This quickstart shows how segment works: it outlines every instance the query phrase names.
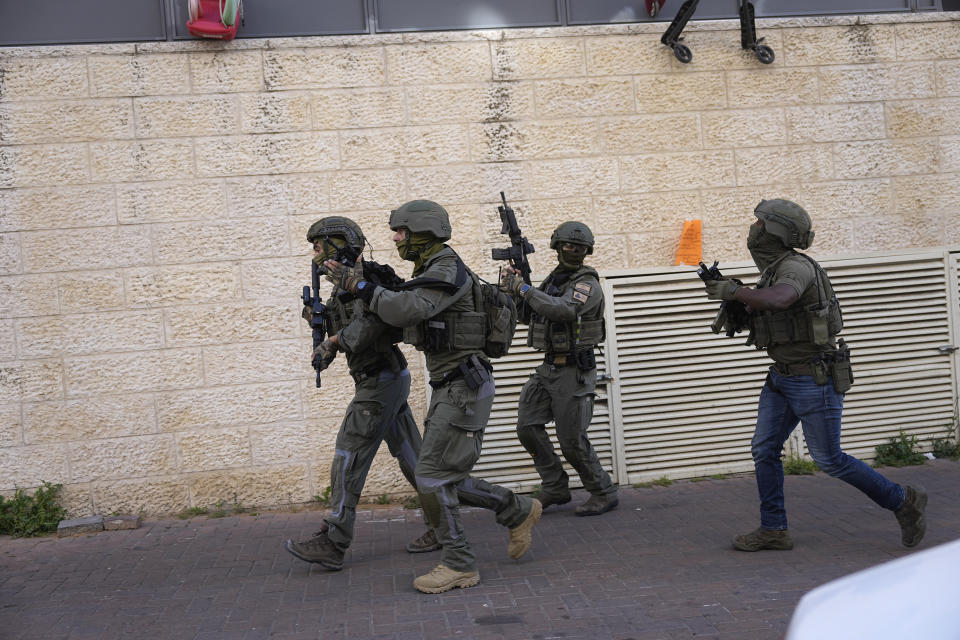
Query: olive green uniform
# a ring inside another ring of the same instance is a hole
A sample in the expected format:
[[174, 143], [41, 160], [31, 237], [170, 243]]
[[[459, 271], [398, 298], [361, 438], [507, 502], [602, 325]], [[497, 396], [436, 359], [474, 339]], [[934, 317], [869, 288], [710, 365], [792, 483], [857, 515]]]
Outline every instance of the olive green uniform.
[[517, 432], [521, 443], [532, 456], [542, 482], [542, 492], [557, 496], [569, 494], [568, 478], [547, 434], [545, 424], [555, 420], [557, 437], [564, 457], [578, 473], [584, 487], [593, 495], [614, 495], [618, 489], [602, 466], [586, 434], [593, 414], [596, 379], [594, 347], [604, 339], [603, 319], [604, 299], [596, 270], [582, 266], [573, 273], [558, 267], [538, 287], [526, 290], [520, 312], [521, 321], [529, 325], [528, 345], [546, 353], [544, 363], [538, 366], [521, 391]]
[[385, 440], [391, 453], [397, 460], [401, 470], [412, 486], [416, 487], [414, 471], [421, 442], [421, 437], [407, 401], [410, 387], [410, 377], [404, 357], [395, 344], [400, 338], [400, 331], [377, 318], [360, 299], [340, 301], [341, 290], [335, 287], [323, 314], [331, 335], [338, 335], [339, 346], [345, 352], [350, 373], [355, 382], [355, 394], [349, 405], [337, 436], [334, 459], [331, 468], [331, 512], [324, 518], [328, 525], [327, 537], [343, 552], [349, 547], [353, 538], [356, 508], [369, 470], [381, 442]]
[[[377, 287], [370, 300], [370, 308], [387, 323], [403, 328], [404, 340], [424, 352], [433, 391], [424, 427], [423, 444], [415, 470], [416, 482], [425, 513], [442, 546], [442, 564], [458, 571], [476, 571], [476, 560], [463, 531], [459, 514], [460, 498], [466, 503], [495, 510], [498, 523], [511, 528], [521, 524], [531, 511], [532, 501], [507, 489], [470, 476], [470, 471], [480, 455], [484, 430], [492, 408], [495, 390], [494, 379], [483, 356], [484, 331], [480, 313], [475, 308], [473, 290], [476, 280], [451, 248], [445, 246], [428, 258], [413, 274], [425, 286], [413, 286], [409, 280], [399, 292]], [[462, 364], [468, 377], [461, 375]]]

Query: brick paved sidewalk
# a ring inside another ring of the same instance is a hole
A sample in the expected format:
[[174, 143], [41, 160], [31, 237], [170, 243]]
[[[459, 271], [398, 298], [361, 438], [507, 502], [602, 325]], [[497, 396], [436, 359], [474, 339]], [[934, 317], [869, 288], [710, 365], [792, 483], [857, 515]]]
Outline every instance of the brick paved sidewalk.
[[[182, 640], [499, 638], [633, 640], [693, 638], [762, 639], [782, 638], [794, 606], [806, 591], [829, 580], [910, 553], [899, 545], [899, 531], [893, 516], [841, 481], [821, 475], [787, 478], [787, 502], [796, 548], [790, 552], [739, 553], [728, 544], [732, 534], [752, 529], [758, 521], [755, 483], [752, 477], [676, 483], [671, 486], [622, 490], [620, 509], [599, 518], [575, 518], [572, 511], [577, 502], [548, 510], [535, 530], [532, 551], [518, 562], [506, 557], [507, 534], [486, 511], [466, 510], [463, 521], [480, 560], [481, 585], [438, 595], [423, 595], [412, 589], [412, 579], [438, 562], [438, 554], [407, 555], [401, 547], [424, 530], [417, 513], [396, 508], [363, 510], [358, 518], [357, 539], [341, 572], [329, 573], [297, 560], [281, 549], [283, 539], [307, 537], [319, 523], [321, 512], [281, 513], [213, 519], [147, 521], [141, 529], [65, 539], [0, 539], [0, 639], [174, 639]], [[919, 550], [960, 537], [960, 463], [933, 461], [921, 467], [883, 470], [893, 481], [923, 483], [930, 493], [928, 533]]]

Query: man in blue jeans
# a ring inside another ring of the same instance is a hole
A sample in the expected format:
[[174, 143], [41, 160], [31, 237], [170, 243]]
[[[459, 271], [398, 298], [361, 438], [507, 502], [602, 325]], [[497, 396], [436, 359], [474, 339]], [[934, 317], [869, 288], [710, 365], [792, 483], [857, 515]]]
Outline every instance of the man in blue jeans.
[[766, 349], [773, 361], [759, 399], [757, 423], [751, 446], [761, 504], [761, 525], [754, 531], [734, 537], [733, 546], [741, 551], [788, 550], [794, 546], [788, 531], [783, 490], [782, 446], [799, 421], [811, 456], [821, 470], [859, 489], [880, 506], [893, 511], [900, 526], [902, 545], [912, 547], [919, 543], [925, 532], [926, 492], [921, 488], [895, 484], [861, 461], [842, 452], [840, 444], [843, 397], [852, 382], [848, 347], [836, 337], [842, 328], [840, 307], [827, 274], [812, 258], [794, 250], [809, 248], [814, 236], [807, 211], [788, 200], [763, 200], [754, 210], [757, 220], [750, 228], [747, 246], [761, 274], [755, 290], [728, 278], [706, 282], [707, 297], [747, 306], [750, 333], [746, 344]]

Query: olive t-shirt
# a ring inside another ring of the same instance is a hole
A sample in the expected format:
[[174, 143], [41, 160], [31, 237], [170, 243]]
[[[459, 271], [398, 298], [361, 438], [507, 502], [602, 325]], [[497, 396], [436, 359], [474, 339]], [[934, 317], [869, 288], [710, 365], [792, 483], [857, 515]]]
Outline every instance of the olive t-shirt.
[[[799, 300], [793, 304], [787, 312], [800, 312], [805, 308], [816, 304], [825, 298], [827, 294], [822, 285], [818, 287], [818, 271], [810, 261], [799, 255], [789, 255], [774, 267], [775, 273], [771, 281], [767, 286], [771, 287], [781, 283], [791, 286], [800, 296]], [[819, 354], [835, 349], [834, 336], [830, 336], [830, 345], [817, 345], [810, 340], [803, 342], [793, 342], [770, 346], [767, 350], [771, 358], [778, 362], [789, 364], [808, 363], [816, 359]]]

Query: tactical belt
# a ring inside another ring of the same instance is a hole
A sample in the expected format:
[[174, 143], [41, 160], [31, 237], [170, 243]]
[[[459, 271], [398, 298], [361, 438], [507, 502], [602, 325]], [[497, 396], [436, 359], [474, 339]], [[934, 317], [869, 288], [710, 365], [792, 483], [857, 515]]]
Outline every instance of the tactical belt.
[[592, 346], [591, 348], [579, 349], [573, 353], [568, 352], [556, 353], [546, 353], [544, 359], [545, 364], [549, 364], [556, 368], [570, 366], [574, 366], [583, 371], [588, 371], [596, 368], [596, 359]]
[[357, 385], [371, 378], [376, 377], [383, 371], [392, 371], [391, 366], [385, 362], [381, 362], [360, 371], [349, 373]]
[[432, 380], [428, 382], [433, 389], [439, 389], [458, 379], [468, 377], [470, 373], [469, 363], [474, 362], [478, 362], [486, 371], [488, 375], [493, 372], [493, 366], [487, 360], [472, 355], [469, 359], [462, 362], [454, 369], [446, 374], [444, 377], [437, 381]]
[[776, 362], [771, 367], [779, 374], [787, 376], [810, 376], [814, 375], [814, 365], [809, 363], [791, 364]]
[[555, 354], [551, 353], [546, 353], [544, 359], [545, 364], [549, 364], [557, 367], [572, 366], [576, 366], [576, 359], [572, 357], [567, 353], [559, 353]]

